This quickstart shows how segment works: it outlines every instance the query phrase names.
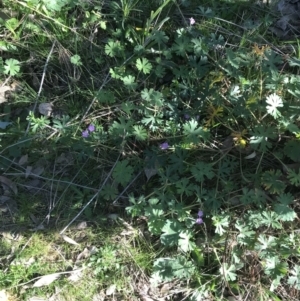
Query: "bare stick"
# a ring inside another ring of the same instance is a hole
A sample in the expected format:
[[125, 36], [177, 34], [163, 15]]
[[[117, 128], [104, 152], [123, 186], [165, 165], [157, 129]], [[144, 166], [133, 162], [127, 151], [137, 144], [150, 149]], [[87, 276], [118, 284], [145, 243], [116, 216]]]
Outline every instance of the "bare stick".
[[117, 205], [117, 202], [120, 198], [126, 191], [135, 181], [141, 174], [142, 172], [141, 170], [135, 177], [124, 189], [118, 196], [114, 201], [112, 204], [115, 205]]
[[[42, 91], [43, 86], [46, 72], [50, 58], [53, 52], [56, 41], [54, 40], [52, 47], [50, 51], [46, 60], [46, 62], [44, 66], [43, 72], [39, 89], [35, 102], [33, 110], [33, 114], [35, 111], [37, 106], [38, 100]], [[30, 122], [28, 122], [27, 128], [25, 134], [26, 137], [29, 131], [30, 126]]]
[[69, 223], [60, 233], [61, 236], [68, 228], [82, 213], [90, 204], [98, 195], [101, 191], [112, 173], [115, 167], [119, 160], [121, 153], [120, 153], [116, 161], [108, 174], [106, 178], [99, 189], [94, 195], [86, 204], [79, 212]]
[[[94, 97], [88, 108], [85, 113], [80, 122], [78, 126], [80, 126], [80, 125], [85, 119], [87, 115], [91, 109], [94, 103], [97, 99], [97, 97]], [[101, 86], [98, 90], [98, 92], [102, 90], [111, 79], [112, 78], [108, 78], [109, 76], [109, 72], [108, 72], [104, 80], [104, 81]]]

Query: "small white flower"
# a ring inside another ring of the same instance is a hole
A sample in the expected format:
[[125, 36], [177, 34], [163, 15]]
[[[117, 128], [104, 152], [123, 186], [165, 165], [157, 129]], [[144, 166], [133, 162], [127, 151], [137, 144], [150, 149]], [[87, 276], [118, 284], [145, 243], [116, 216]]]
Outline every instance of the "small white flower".
[[195, 19], [192, 17], [189, 19], [190, 23], [191, 26], [195, 24]]
[[269, 95], [266, 100], [267, 104], [268, 104], [273, 107], [277, 108], [278, 107], [283, 107], [283, 102], [281, 98], [281, 97], [274, 93], [274, 94]]
[[266, 108], [268, 113], [276, 119], [280, 116], [281, 116], [281, 114], [279, 110], [276, 108], [283, 107], [283, 101], [281, 98], [281, 97], [274, 93], [274, 94], [269, 95], [266, 100], [267, 105]]

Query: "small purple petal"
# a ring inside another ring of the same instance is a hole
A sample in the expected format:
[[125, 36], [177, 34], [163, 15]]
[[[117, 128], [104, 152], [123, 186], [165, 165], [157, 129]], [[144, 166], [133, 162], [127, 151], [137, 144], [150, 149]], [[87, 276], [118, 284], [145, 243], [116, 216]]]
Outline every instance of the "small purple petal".
[[197, 218], [195, 223], [198, 224], [202, 224], [203, 223], [203, 219], [199, 217], [200, 218]]
[[88, 130], [86, 130], [82, 132], [82, 137], [86, 138], [90, 135], [89, 134]]
[[163, 142], [165, 143], [160, 144], [160, 148], [163, 150], [165, 150], [169, 148], [169, 144], [167, 142]]
[[95, 126], [92, 124], [91, 123], [88, 127], [88, 131], [92, 132], [95, 131]]
[[198, 212], [198, 216], [199, 218], [203, 217], [203, 211], [199, 210]]
[[187, 120], [191, 119], [190, 118], [190, 115], [188, 114], [184, 114], [184, 118]]
[[190, 25], [194, 25], [195, 24], [195, 20], [192, 16], [189, 20], [190, 21]]

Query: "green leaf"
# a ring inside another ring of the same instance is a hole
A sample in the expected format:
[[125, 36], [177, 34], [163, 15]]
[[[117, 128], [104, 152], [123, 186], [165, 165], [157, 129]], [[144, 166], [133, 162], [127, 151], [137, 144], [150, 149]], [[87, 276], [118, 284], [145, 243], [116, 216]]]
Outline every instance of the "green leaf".
[[119, 118], [119, 122], [115, 120], [109, 129], [109, 132], [114, 139], [118, 138], [119, 137], [127, 137], [131, 135], [132, 135], [132, 128], [133, 120], [127, 119], [126, 117], [122, 116]]
[[[0, 57], [0, 74], [4, 73], [5, 70], [2, 57]], [[1, 47], [0, 45], [0, 49], [1, 51]]]
[[278, 215], [279, 219], [283, 221], [293, 221], [297, 216], [297, 215], [293, 209], [288, 206], [293, 203], [294, 198], [293, 197], [290, 193], [287, 194], [283, 194], [277, 197], [278, 203], [274, 205], [274, 210]]
[[272, 145], [268, 140], [270, 137], [271, 139], [276, 137], [275, 132], [277, 131], [272, 126], [258, 125], [254, 130], [253, 135], [250, 139], [250, 143], [253, 148], [264, 152], [268, 150], [267, 149], [271, 147]]
[[145, 116], [141, 121], [144, 125], [148, 125], [152, 131], [154, 131], [158, 129], [159, 128], [160, 118], [156, 118], [155, 116], [151, 115], [149, 116], [145, 115]]
[[259, 222], [263, 225], [267, 225], [265, 226], [275, 229], [281, 229], [282, 227], [282, 225], [278, 222], [279, 218], [277, 214], [278, 213], [272, 212], [274, 211], [269, 212], [267, 211], [263, 211], [260, 215], [261, 221]]
[[170, 154], [168, 158], [169, 160], [169, 165], [174, 172], [178, 172], [179, 174], [183, 174], [185, 173], [187, 169], [187, 165], [186, 161], [188, 154], [189, 154], [187, 150], [177, 147], [176, 146], [174, 152]]
[[165, 220], [163, 207], [161, 203], [160, 204], [158, 199], [148, 199], [149, 207], [146, 207], [145, 212], [145, 216], [149, 217], [148, 218], [147, 225], [148, 223], [148, 228], [151, 233], [155, 235], [160, 235], [162, 231], [162, 229], [165, 224]]
[[127, 213], [131, 215], [133, 217], [139, 217], [144, 212], [144, 208], [146, 203], [145, 197], [144, 196], [140, 196], [138, 200], [136, 201], [134, 197], [135, 196], [130, 195], [129, 198], [129, 202], [131, 205], [132, 206], [127, 206], [125, 209]]
[[221, 275], [227, 280], [225, 281], [235, 281], [237, 276], [236, 272], [236, 268], [232, 263], [229, 267], [228, 264], [229, 263], [223, 263], [219, 270]]
[[239, 231], [240, 232], [237, 237], [237, 241], [241, 244], [243, 245], [252, 246], [255, 240], [255, 237], [256, 233], [247, 225], [243, 224], [243, 222], [239, 220], [238, 220], [235, 225], [235, 226]]
[[235, 68], [236, 69], [240, 68], [239, 67], [240, 60], [239, 59], [236, 53], [237, 52], [234, 52], [229, 48], [226, 49], [227, 59], [231, 66]]
[[137, 88], [137, 83], [135, 81], [135, 77], [130, 75], [123, 77], [122, 80], [123, 82], [126, 87], [133, 90]]
[[287, 206], [292, 204], [294, 202], [294, 198], [292, 194], [290, 193], [286, 193], [282, 194], [276, 197], [277, 201], [278, 201], [282, 204]]
[[204, 42], [202, 38], [195, 38], [190, 41], [194, 44], [194, 53], [199, 57], [208, 53], [208, 48], [206, 44]]
[[5, 74], [9, 74], [11, 76], [17, 75], [19, 73], [20, 69], [20, 62], [18, 60], [12, 59], [8, 59], [5, 61], [4, 72]]
[[106, 200], [108, 201], [109, 200], [114, 200], [117, 196], [118, 192], [116, 188], [116, 187], [108, 185], [106, 185], [101, 191], [100, 195]]
[[80, 56], [76, 54], [77, 55], [75, 55], [70, 58], [70, 60], [73, 65], [80, 66], [82, 65], [81, 57]]
[[122, 46], [119, 41], [112, 41], [112, 40], [108, 42], [109, 43], [105, 45], [105, 53], [111, 57], [122, 57], [124, 51]]
[[114, 103], [115, 103], [116, 99], [115, 101], [114, 93], [112, 91], [103, 89], [98, 92], [97, 92], [96, 96], [95, 96], [99, 103], [101, 104], [110, 105]]
[[279, 65], [283, 63], [281, 56], [280, 56], [274, 51], [270, 49], [270, 50], [265, 51], [265, 54], [264, 52], [265, 57], [263, 61], [262, 62], [262, 67], [264, 71], [269, 73], [270, 71], [274, 71], [278, 73], [278, 69], [276, 65]]
[[187, 142], [198, 143], [200, 139], [198, 138], [202, 138], [205, 142], [209, 140], [210, 136], [210, 134], [208, 131], [201, 127], [198, 127], [198, 123], [196, 120], [192, 119], [192, 120], [186, 122], [183, 126], [183, 132], [186, 137]]
[[164, 77], [166, 73], [166, 69], [160, 65], [157, 65], [155, 69], [155, 74], [158, 78], [162, 78]]
[[187, 260], [184, 256], [178, 256], [175, 258], [160, 258], [155, 261], [153, 265], [153, 272], [151, 276], [151, 280], [150, 280], [152, 284], [156, 285], [162, 282], [171, 281], [175, 278], [180, 279], [190, 279], [193, 275], [195, 271], [195, 268], [192, 262]]
[[61, 11], [62, 8], [69, 3], [69, 0], [43, 0], [44, 4], [48, 10], [53, 11], [57, 11], [57, 12]]
[[294, 57], [290, 57], [288, 60], [289, 64], [291, 67], [296, 66], [300, 67], [300, 60], [298, 58]]
[[179, 236], [178, 245], [183, 252], [188, 252], [192, 251], [195, 247], [196, 246], [194, 242], [192, 240], [193, 236], [193, 232], [190, 230], [180, 231]]
[[260, 252], [264, 251], [268, 249], [271, 249], [275, 247], [277, 243], [277, 239], [275, 237], [268, 235], [270, 236], [263, 235], [265, 234], [260, 234], [257, 239], [258, 240], [258, 244], [256, 244], [256, 250], [259, 250]]
[[14, 34], [15, 34], [15, 30], [19, 27], [20, 21], [15, 18], [11, 18], [5, 21], [5, 27], [9, 30]]
[[246, 205], [253, 204], [254, 202], [255, 191], [253, 189], [249, 189], [245, 187], [243, 187], [242, 191], [243, 193], [241, 197], [240, 198], [240, 199], [242, 203], [242, 204]]
[[156, 91], [152, 88], [149, 89], [149, 91], [146, 87], [141, 93], [142, 98], [147, 101], [151, 103], [154, 106], [161, 107], [164, 103], [163, 95], [161, 92], [157, 91]]
[[137, 108], [136, 105], [129, 101], [125, 101], [127, 102], [122, 102], [121, 106], [121, 110], [122, 110], [129, 115], [133, 113], [131, 111], [135, 110]]
[[125, 72], [126, 70], [125, 66], [120, 66], [122, 67], [116, 67], [112, 68], [111, 67], [109, 71], [112, 77], [112, 78], [119, 79], [124, 77], [125, 76]]
[[299, 187], [300, 185], [300, 168], [298, 172], [298, 173], [295, 171], [290, 169], [288, 172], [288, 178], [291, 184], [297, 187]]
[[292, 285], [295, 289], [300, 290], [300, 267], [299, 265], [295, 265], [291, 271], [290, 269], [290, 274], [291, 272], [292, 276], [289, 276], [288, 280], [288, 284]]
[[185, 194], [187, 196], [191, 196], [193, 194], [194, 190], [194, 185], [190, 183], [190, 180], [188, 178], [184, 177], [185, 178], [181, 178], [178, 182], [176, 182], [177, 193], [181, 194]]
[[295, 162], [300, 162], [300, 150], [299, 152], [300, 146], [300, 141], [298, 140], [291, 140], [287, 142], [284, 147], [284, 154], [286, 155]]
[[167, 219], [163, 228], [162, 229], [163, 234], [162, 234], [160, 239], [161, 239], [162, 244], [166, 245], [167, 246], [173, 246], [178, 245], [178, 242], [180, 237], [180, 233], [183, 229], [181, 224], [179, 221], [172, 219], [174, 220], [171, 220]]
[[186, 36], [182, 35], [175, 39], [175, 43], [173, 45], [172, 50], [178, 55], [184, 57], [186, 56], [186, 53], [192, 51], [193, 49], [192, 45], [190, 43], [190, 38]]
[[153, 40], [159, 45], [166, 44], [169, 39], [167, 35], [166, 35], [164, 31], [160, 31], [156, 30], [153, 33], [152, 38], [151, 36], [152, 40]]
[[136, 61], [136, 66], [138, 70], [143, 72], [145, 74], [149, 74], [152, 69], [152, 66], [146, 58], [142, 58], [141, 60], [139, 57]]
[[139, 141], [143, 141], [147, 139], [148, 137], [148, 133], [146, 129], [142, 126], [138, 125], [134, 125], [136, 126], [133, 126], [133, 134], [134, 134], [136, 139]]
[[217, 215], [213, 216], [212, 221], [213, 219], [213, 225], [216, 227], [215, 232], [216, 233], [220, 235], [222, 235], [227, 231], [223, 228], [226, 227], [226, 229], [229, 225], [229, 216], [225, 214], [220, 214], [222, 215]]
[[191, 171], [197, 182], [203, 182], [205, 179], [205, 177], [209, 179], [211, 179], [214, 177], [214, 173], [212, 169], [212, 165], [209, 163], [201, 162], [197, 162], [191, 169]]
[[271, 171], [267, 171], [262, 174], [262, 180], [261, 178], [262, 183], [269, 192], [273, 194], [278, 194], [283, 193], [286, 187], [286, 185], [282, 180], [282, 172], [279, 170], [273, 171], [275, 170], [269, 170]]
[[115, 181], [123, 186], [127, 185], [130, 181], [132, 178], [133, 171], [134, 171], [132, 166], [128, 164], [130, 163], [129, 162], [126, 158], [125, 160], [117, 162], [117, 163], [112, 174], [113, 177]]
[[280, 284], [280, 280], [287, 274], [288, 270], [288, 266], [286, 262], [280, 262], [278, 256], [273, 256], [268, 258], [267, 258], [265, 262], [265, 273], [271, 278], [272, 282], [271, 287], [271, 291], [272, 291], [277, 288], [277, 286]]

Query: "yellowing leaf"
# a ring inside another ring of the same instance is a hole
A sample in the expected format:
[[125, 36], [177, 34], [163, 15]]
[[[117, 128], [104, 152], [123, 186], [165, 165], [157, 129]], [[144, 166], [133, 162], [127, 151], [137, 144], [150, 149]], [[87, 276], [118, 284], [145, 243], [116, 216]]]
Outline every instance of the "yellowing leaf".
[[243, 137], [246, 135], [247, 131], [247, 129], [246, 131], [245, 129], [240, 132], [234, 132], [230, 135], [233, 137], [233, 140], [235, 144], [235, 146], [239, 146], [241, 148], [245, 148], [247, 144], [247, 140]]
[[269, 46], [266, 45], [259, 47], [258, 44], [255, 43], [252, 49], [253, 53], [254, 53], [258, 56], [263, 56], [265, 52], [265, 51], [269, 49]]
[[225, 76], [222, 72], [210, 72], [210, 75], [213, 75], [213, 78], [212, 79], [209, 87], [211, 88], [213, 87], [215, 83], [220, 82], [222, 82], [224, 80]]
[[223, 108], [219, 106], [217, 107], [212, 106], [214, 105], [210, 105], [208, 108], [208, 119], [205, 124], [207, 125], [205, 126], [214, 126], [218, 117], [222, 117], [223, 115]]

